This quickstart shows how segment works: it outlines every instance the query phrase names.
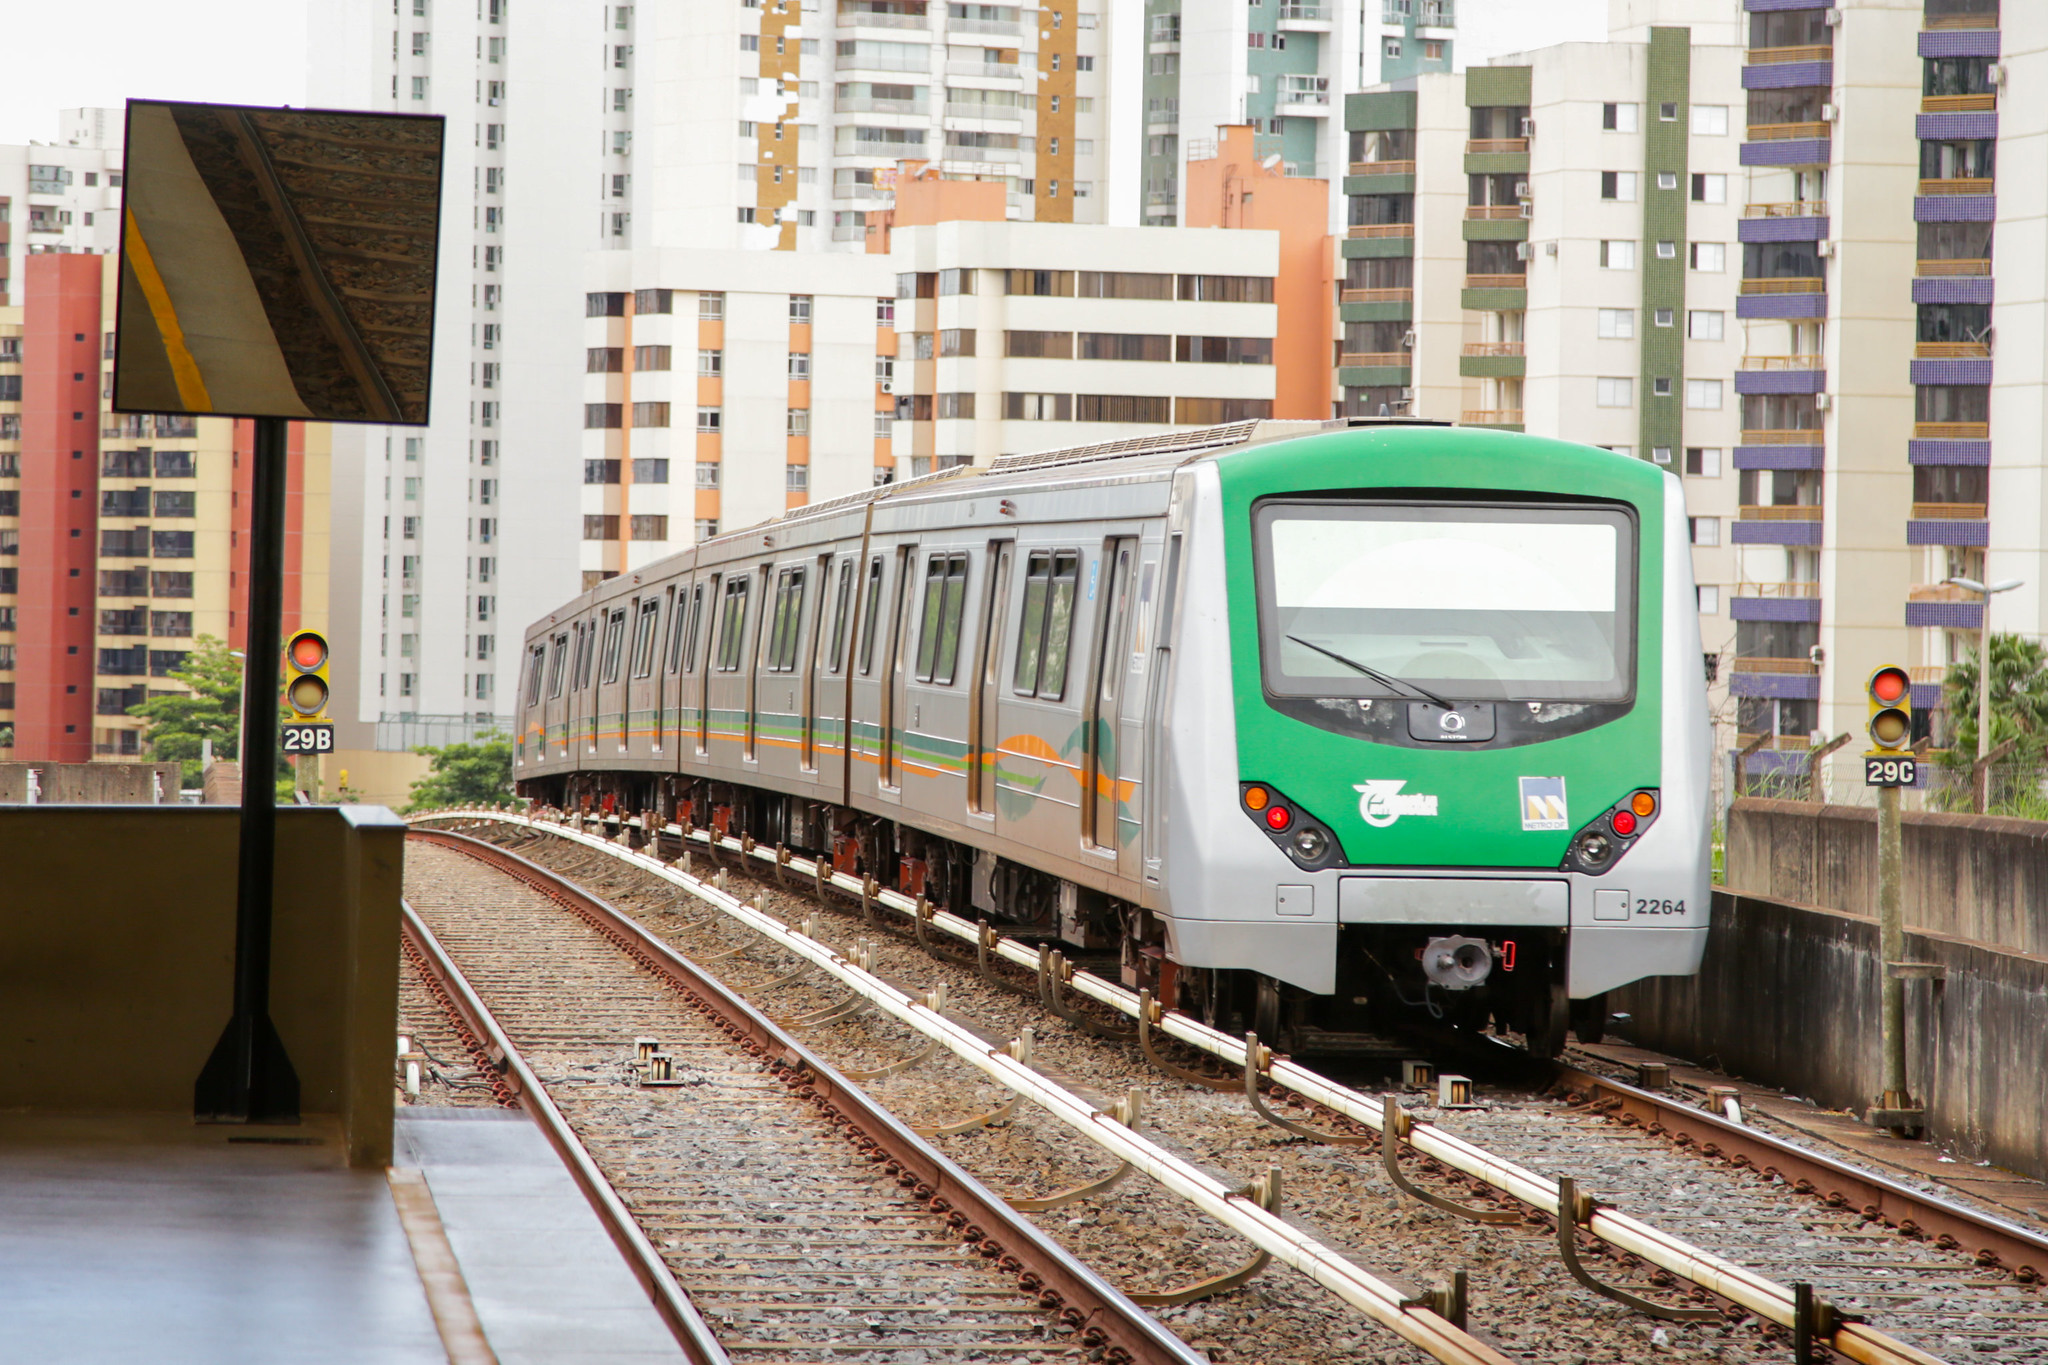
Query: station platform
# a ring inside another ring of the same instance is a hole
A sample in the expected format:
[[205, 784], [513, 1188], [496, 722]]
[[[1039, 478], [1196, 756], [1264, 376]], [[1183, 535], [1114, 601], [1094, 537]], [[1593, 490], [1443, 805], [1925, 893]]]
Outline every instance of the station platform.
[[392, 1173], [350, 1168], [340, 1125], [314, 1119], [293, 1128], [199, 1126], [178, 1115], [0, 1113], [0, 1359], [54, 1365], [128, 1359], [234, 1365], [243, 1362], [379, 1362], [384, 1365], [672, 1362], [684, 1357], [550, 1148], [525, 1115], [503, 1111], [412, 1108], [398, 1112]]

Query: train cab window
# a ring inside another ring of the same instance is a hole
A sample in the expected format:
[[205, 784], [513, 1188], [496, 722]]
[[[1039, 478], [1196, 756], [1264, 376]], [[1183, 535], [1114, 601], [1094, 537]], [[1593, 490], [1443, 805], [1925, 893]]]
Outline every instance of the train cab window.
[[865, 601], [861, 614], [859, 670], [864, 677], [872, 672], [875, 637], [877, 633], [877, 620], [881, 603], [885, 561], [883, 557], [875, 556], [869, 565]]
[[802, 566], [782, 569], [777, 578], [766, 668], [772, 672], [790, 672], [796, 668], [807, 572]]
[[718, 644], [717, 669], [722, 672], [734, 672], [740, 670], [744, 654], [744, 633], [747, 620], [749, 577], [736, 576], [726, 583]]
[[965, 554], [933, 555], [928, 562], [915, 677], [918, 681], [946, 685], [953, 683], [956, 670], [964, 611], [968, 558]]
[[640, 603], [636, 620], [632, 656], [632, 677], [639, 678], [649, 676], [653, 668], [659, 611], [658, 599], [648, 598]]
[[567, 661], [569, 634], [563, 633], [555, 636], [552, 643], [552, 651], [548, 675], [547, 693], [550, 698], [555, 698], [561, 695]]
[[530, 650], [527, 685], [525, 691], [525, 705], [532, 706], [540, 701], [546, 653], [546, 645], [533, 645]]
[[827, 665], [829, 673], [838, 674], [844, 665], [846, 636], [851, 603], [854, 561], [850, 558], [841, 562], [838, 573], [830, 640], [830, 650]]
[[610, 683], [618, 681], [623, 652], [626, 612], [622, 609], [611, 614], [607, 617], [603, 648], [601, 682]]
[[1013, 687], [1017, 695], [1059, 701], [1064, 695], [1073, 617], [1079, 574], [1078, 551], [1036, 551], [1029, 555]]

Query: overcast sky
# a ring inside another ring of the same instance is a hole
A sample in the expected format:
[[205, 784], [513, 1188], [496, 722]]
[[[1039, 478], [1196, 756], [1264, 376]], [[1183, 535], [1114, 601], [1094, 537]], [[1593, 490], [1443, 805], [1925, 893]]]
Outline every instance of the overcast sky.
[[[59, 108], [87, 106], [119, 107], [130, 96], [267, 104], [304, 103], [305, 8], [298, 0], [67, 0], [39, 4], [10, 0], [3, 6], [6, 47], [15, 56], [0, 87], [0, 144], [54, 139]], [[1605, 33], [1606, 0], [1459, 0], [1459, 55], [1463, 64], [1563, 41], [1598, 41]], [[383, 0], [325, 0], [334, 4], [373, 4]], [[687, 0], [648, 0], [652, 3], [691, 3]]]

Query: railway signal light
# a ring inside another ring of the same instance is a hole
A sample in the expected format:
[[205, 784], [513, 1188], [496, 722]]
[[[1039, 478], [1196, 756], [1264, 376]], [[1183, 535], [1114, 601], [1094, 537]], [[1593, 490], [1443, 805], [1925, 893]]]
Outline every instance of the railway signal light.
[[1867, 730], [1875, 749], [1889, 753], [1903, 752], [1910, 745], [1913, 726], [1910, 676], [1903, 667], [1888, 665], [1874, 671], [1867, 682], [1869, 712]]
[[291, 637], [286, 649], [287, 665], [285, 700], [295, 720], [306, 721], [324, 717], [330, 694], [328, 678], [329, 648], [323, 633], [304, 629]]

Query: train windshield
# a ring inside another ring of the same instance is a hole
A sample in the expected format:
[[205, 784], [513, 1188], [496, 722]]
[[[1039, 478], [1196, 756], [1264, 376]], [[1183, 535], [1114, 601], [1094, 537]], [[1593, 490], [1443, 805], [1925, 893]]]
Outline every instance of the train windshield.
[[1633, 695], [1635, 524], [1627, 512], [1609, 507], [1268, 501], [1254, 509], [1262, 652], [1266, 688], [1279, 696], [1416, 698], [1403, 682], [1454, 700], [1615, 702]]

